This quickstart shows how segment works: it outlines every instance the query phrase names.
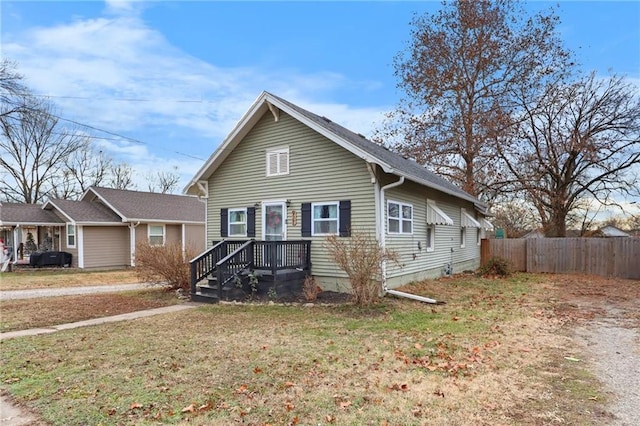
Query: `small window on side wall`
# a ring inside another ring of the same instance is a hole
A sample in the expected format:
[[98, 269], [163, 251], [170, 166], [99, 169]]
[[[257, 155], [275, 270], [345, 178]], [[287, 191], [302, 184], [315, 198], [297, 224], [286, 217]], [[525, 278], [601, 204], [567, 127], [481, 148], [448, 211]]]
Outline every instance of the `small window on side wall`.
[[460, 228], [460, 247], [463, 248], [466, 246], [466, 228], [462, 227], [464, 228]]
[[431, 224], [433, 225], [428, 225], [426, 229], [426, 248], [427, 252], [429, 252], [434, 251], [435, 247], [435, 225]]
[[67, 224], [67, 247], [72, 248], [76, 246], [76, 226], [73, 224]]
[[413, 230], [412, 224], [413, 224], [413, 205], [392, 201], [388, 201], [387, 204], [388, 208], [387, 213], [388, 225], [387, 232], [390, 234], [412, 234]]
[[164, 225], [148, 225], [148, 232], [149, 244], [155, 246], [164, 246], [165, 242], [165, 229]]

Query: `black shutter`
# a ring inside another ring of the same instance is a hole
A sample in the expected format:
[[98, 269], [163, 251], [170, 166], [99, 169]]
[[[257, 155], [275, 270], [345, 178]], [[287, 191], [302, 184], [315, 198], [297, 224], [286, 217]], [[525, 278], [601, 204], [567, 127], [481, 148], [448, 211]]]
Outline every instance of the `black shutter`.
[[228, 209], [223, 207], [220, 211], [220, 236], [223, 237], [228, 237]]
[[351, 204], [350, 200], [339, 201], [339, 236], [344, 237], [349, 237], [351, 229]]
[[256, 208], [254, 207], [247, 207], [247, 237], [255, 237], [256, 231]]
[[302, 209], [301, 207], [302, 217], [302, 229], [301, 231], [302, 237], [311, 237], [311, 223], [312, 221], [311, 203], [302, 203]]

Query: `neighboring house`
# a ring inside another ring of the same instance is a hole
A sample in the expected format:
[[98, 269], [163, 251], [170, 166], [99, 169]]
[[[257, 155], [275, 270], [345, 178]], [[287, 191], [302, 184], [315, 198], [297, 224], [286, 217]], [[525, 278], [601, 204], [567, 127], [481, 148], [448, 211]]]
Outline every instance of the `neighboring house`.
[[[346, 238], [355, 230], [372, 233], [384, 247], [395, 250], [399, 256], [400, 265], [389, 264], [384, 273], [384, 282], [391, 289], [415, 280], [478, 268], [480, 260], [480, 241], [492, 226], [484, 217], [486, 206], [467, 193], [421, 166], [325, 118], [312, 113], [267, 92], [263, 92], [186, 187], [184, 193], [207, 198], [207, 237], [209, 241], [223, 240], [292, 241], [310, 241], [310, 257], [312, 274], [324, 289], [343, 289], [348, 287], [346, 276], [330, 259], [323, 245], [326, 236], [334, 234]], [[284, 249], [278, 256], [288, 256]], [[252, 257], [262, 256], [258, 250]]]
[[[180, 243], [184, 251], [188, 249], [199, 254], [206, 246], [205, 237], [205, 207], [203, 202], [194, 197], [95, 187], [90, 187], [83, 195], [79, 201], [51, 199], [42, 205], [14, 204], [0, 206], [0, 226], [7, 227], [11, 230], [11, 241], [26, 243], [26, 228], [37, 234], [38, 248], [72, 253], [73, 266], [81, 268], [103, 268], [135, 266], [135, 247], [137, 243], [146, 242], [157, 245]], [[52, 244], [44, 245], [48, 238], [52, 240]], [[19, 258], [17, 250], [15, 258]]]
[[607, 225], [603, 227], [602, 227], [598, 230], [600, 234], [604, 237], [631, 237], [631, 234], [620, 229], [612, 225]]

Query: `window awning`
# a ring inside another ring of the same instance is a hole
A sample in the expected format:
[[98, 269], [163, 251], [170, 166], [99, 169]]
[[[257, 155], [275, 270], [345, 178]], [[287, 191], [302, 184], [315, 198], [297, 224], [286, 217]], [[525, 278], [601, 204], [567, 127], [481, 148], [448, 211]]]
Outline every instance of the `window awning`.
[[473, 217], [464, 209], [461, 209], [461, 227], [472, 227], [481, 228], [481, 226], [479, 222]]
[[485, 218], [480, 218], [480, 221], [481, 225], [486, 231], [490, 231], [494, 230], [494, 227], [492, 223]]
[[427, 201], [427, 212], [426, 223], [429, 224], [442, 225], [446, 225], [453, 226], [454, 223], [452, 219], [447, 215], [432, 201]]

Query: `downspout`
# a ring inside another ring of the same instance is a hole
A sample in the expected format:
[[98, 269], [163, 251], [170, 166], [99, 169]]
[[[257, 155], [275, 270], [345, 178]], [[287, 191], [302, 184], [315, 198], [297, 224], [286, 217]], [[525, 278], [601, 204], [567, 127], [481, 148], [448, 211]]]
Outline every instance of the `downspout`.
[[[384, 224], [385, 212], [385, 191], [392, 188], [402, 185], [405, 181], [405, 177], [401, 176], [399, 180], [395, 182], [386, 185], [380, 188], [379, 205], [379, 237], [380, 245], [383, 250], [386, 248], [386, 232]], [[386, 268], [386, 259], [382, 263], [381, 273], [383, 292], [387, 293], [388, 291], [387, 285]]]
[[135, 228], [140, 224], [139, 220], [136, 224], [131, 223], [130, 222], [128, 226], [130, 231], [130, 265], [131, 267], [135, 267], [135, 247], [136, 243], [135, 234]]
[[[380, 245], [383, 250], [386, 248], [386, 233], [384, 224], [385, 212], [384, 205], [385, 207], [385, 191], [403, 184], [405, 180], [404, 176], [401, 176], [399, 180], [396, 182], [391, 183], [380, 188], [378, 216], [379, 216], [379, 222], [378, 224]], [[407, 298], [433, 304], [440, 304], [445, 302], [439, 302], [434, 299], [394, 290], [388, 289], [386, 273], [386, 261], [383, 261], [382, 266], [382, 288], [384, 293]]]

